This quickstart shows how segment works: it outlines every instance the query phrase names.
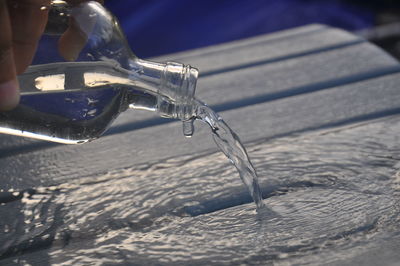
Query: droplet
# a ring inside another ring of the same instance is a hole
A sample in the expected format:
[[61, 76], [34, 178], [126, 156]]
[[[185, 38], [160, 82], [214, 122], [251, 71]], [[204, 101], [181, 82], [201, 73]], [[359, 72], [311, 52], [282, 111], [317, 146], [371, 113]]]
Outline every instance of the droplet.
[[194, 132], [194, 124], [193, 126], [194, 119], [189, 119], [191, 120], [183, 121], [183, 132], [184, 136], [188, 138], [192, 137], [192, 136]]
[[94, 104], [98, 102], [99, 101], [94, 99], [88, 98], [87, 97], [88, 104], [91, 105], [96, 105]]
[[97, 111], [97, 109], [94, 109], [89, 111], [86, 113], [90, 116], [95, 116], [95, 115]]
[[4, 233], [8, 233], [10, 230], [9, 226], [7, 225], [5, 225], [4, 228]]

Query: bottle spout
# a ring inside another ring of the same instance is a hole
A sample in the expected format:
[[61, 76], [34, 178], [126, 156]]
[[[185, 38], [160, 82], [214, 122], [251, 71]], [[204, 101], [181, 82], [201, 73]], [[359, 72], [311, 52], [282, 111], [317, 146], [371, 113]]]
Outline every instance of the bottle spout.
[[165, 66], [162, 74], [159, 92], [160, 95], [165, 95], [169, 97], [178, 103], [186, 103], [191, 101], [194, 97], [198, 75], [198, 69], [194, 68], [189, 65], [184, 65], [180, 63], [172, 62], [168, 62]]
[[193, 135], [194, 131], [194, 98], [196, 86], [198, 75], [198, 70], [188, 65], [185, 66], [179, 63], [169, 62], [164, 69], [162, 81], [160, 89], [164, 89], [171, 90], [171, 95], [176, 103], [176, 117], [182, 121], [183, 133], [185, 137], [189, 138]]

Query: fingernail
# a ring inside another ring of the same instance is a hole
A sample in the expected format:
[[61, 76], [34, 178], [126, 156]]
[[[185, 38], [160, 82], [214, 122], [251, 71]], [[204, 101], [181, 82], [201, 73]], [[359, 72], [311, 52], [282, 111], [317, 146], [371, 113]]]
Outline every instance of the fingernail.
[[17, 80], [13, 80], [2, 83], [0, 83], [0, 111], [7, 111], [12, 109], [17, 106], [20, 97], [19, 94], [19, 88]]

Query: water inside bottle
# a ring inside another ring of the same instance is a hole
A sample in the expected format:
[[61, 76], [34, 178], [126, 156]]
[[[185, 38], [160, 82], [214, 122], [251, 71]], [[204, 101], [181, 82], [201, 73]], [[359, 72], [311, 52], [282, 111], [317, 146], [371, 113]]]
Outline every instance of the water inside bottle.
[[154, 95], [136, 90], [131, 87], [121, 85], [119, 86], [101, 86], [94, 89], [86, 90], [75, 90], [47, 92], [22, 94], [20, 104], [13, 111], [0, 113], [0, 132], [69, 144], [78, 144], [93, 140], [99, 137], [108, 127], [111, 123], [120, 113], [128, 108], [128, 101], [136, 101], [136, 108], [145, 108], [150, 109], [155, 107], [158, 99]]

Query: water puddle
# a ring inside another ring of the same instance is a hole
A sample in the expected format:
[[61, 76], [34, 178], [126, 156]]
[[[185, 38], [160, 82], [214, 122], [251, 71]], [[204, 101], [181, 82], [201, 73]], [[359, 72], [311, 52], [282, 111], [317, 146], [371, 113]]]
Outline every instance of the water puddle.
[[18, 199], [19, 195], [0, 206], [0, 264], [27, 263], [32, 265], [43, 264], [145, 264], [179, 265], [191, 263], [200, 264], [258, 264], [291, 265], [295, 264], [318, 265], [339, 265], [355, 263], [372, 266], [374, 262], [389, 264], [400, 260], [398, 245], [400, 241], [400, 146], [399, 142], [400, 118], [395, 117], [352, 126], [266, 141], [262, 140], [246, 145], [259, 175], [259, 183], [266, 207], [256, 212], [252, 200], [235, 171], [219, 152], [194, 157], [184, 156], [112, 171], [80, 181], [76, 180], [50, 188], [36, 188]]

